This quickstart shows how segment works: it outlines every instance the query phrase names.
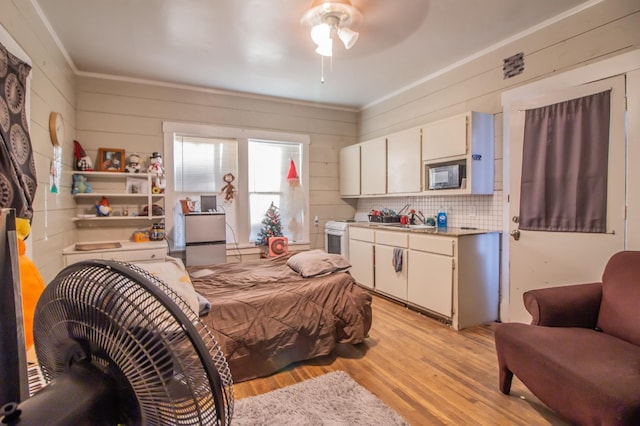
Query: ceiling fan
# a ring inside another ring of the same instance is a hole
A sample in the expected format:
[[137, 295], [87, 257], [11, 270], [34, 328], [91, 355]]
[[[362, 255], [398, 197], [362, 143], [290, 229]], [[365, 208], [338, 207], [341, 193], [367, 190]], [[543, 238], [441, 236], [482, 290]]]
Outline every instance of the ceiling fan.
[[317, 46], [315, 50], [322, 58], [322, 71], [321, 82], [324, 83], [324, 57], [333, 57], [333, 40], [336, 35], [346, 49], [350, 49], [356, 44], [360, 34], [350, 27], [357, 27], [362, 21], [362, 15], [358, 9], [353, 6], [349, 0], [314, 0], [310, 8], [302, 17], [301, 22], [311, 27], [310, 35], [312, 40]]

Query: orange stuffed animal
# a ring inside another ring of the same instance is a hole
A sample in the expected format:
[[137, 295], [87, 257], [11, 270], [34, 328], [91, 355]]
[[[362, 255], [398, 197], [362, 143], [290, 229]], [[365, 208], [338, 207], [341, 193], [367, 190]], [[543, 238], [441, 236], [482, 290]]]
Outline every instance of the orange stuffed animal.
[[33, 323], [35, 310], [37, 302], [44, 289], [45, 284], [37, 268], [31, 259], [25, 255], [26, 249], [24, 241], [30, 233], [30, 227], [28, 219], [16, 218], [16, 225], [19, 259], [19, 268], [21, 287], [26, 349], [28, 351], [33, 344]]

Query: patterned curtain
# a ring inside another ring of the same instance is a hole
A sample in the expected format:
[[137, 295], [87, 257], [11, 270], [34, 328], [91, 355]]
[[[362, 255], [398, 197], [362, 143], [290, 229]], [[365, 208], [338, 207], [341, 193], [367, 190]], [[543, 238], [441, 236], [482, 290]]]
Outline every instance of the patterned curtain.
[[604, 92], [526, 111], [524, 133], [519, 228], [524, 230], [566, 232], [606, 233], [606, 216], [610, 109], [610, 90]]
[[33, 214], [32, 204], [34, 199], [37, 185], [36, 173], [26, 114], [26, 79], [32, 67], [12, 54], [0, 42], [0, 207], [7, 208], [15, 208], [17, 217], [25, 218], [31, 221]]

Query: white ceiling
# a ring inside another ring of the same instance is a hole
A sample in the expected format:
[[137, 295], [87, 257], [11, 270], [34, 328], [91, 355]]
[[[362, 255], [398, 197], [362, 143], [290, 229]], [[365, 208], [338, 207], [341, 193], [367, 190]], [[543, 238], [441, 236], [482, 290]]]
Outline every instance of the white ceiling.
[[332, 72], [325, 71], [325, 83], [320, 83], [321, 61], [309, 36], [309, 29], [299, 21], [313, 0], [32, 0], [41, 10], [69, 56], [73, 66], [78, 72], [104, 74], [273, 96], [350, 107], [361, 108], [402, 90], [438, 71], [555, 17], [591, 4], [596, 0], [351, 0], [364, 16], [359, 28], [360, 38], [351, 51], [335, 44]]

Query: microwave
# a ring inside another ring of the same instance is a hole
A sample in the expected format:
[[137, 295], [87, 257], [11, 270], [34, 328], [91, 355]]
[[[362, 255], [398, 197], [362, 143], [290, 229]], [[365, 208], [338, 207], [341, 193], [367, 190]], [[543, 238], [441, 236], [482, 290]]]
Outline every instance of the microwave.
[[466, 178], [466, 165], [455, 164], [457, 165], [448, 165], [429, 168], [429, 189], [432, 190], [458, 188], [460, 188], [462, 183], [462, 179]]

